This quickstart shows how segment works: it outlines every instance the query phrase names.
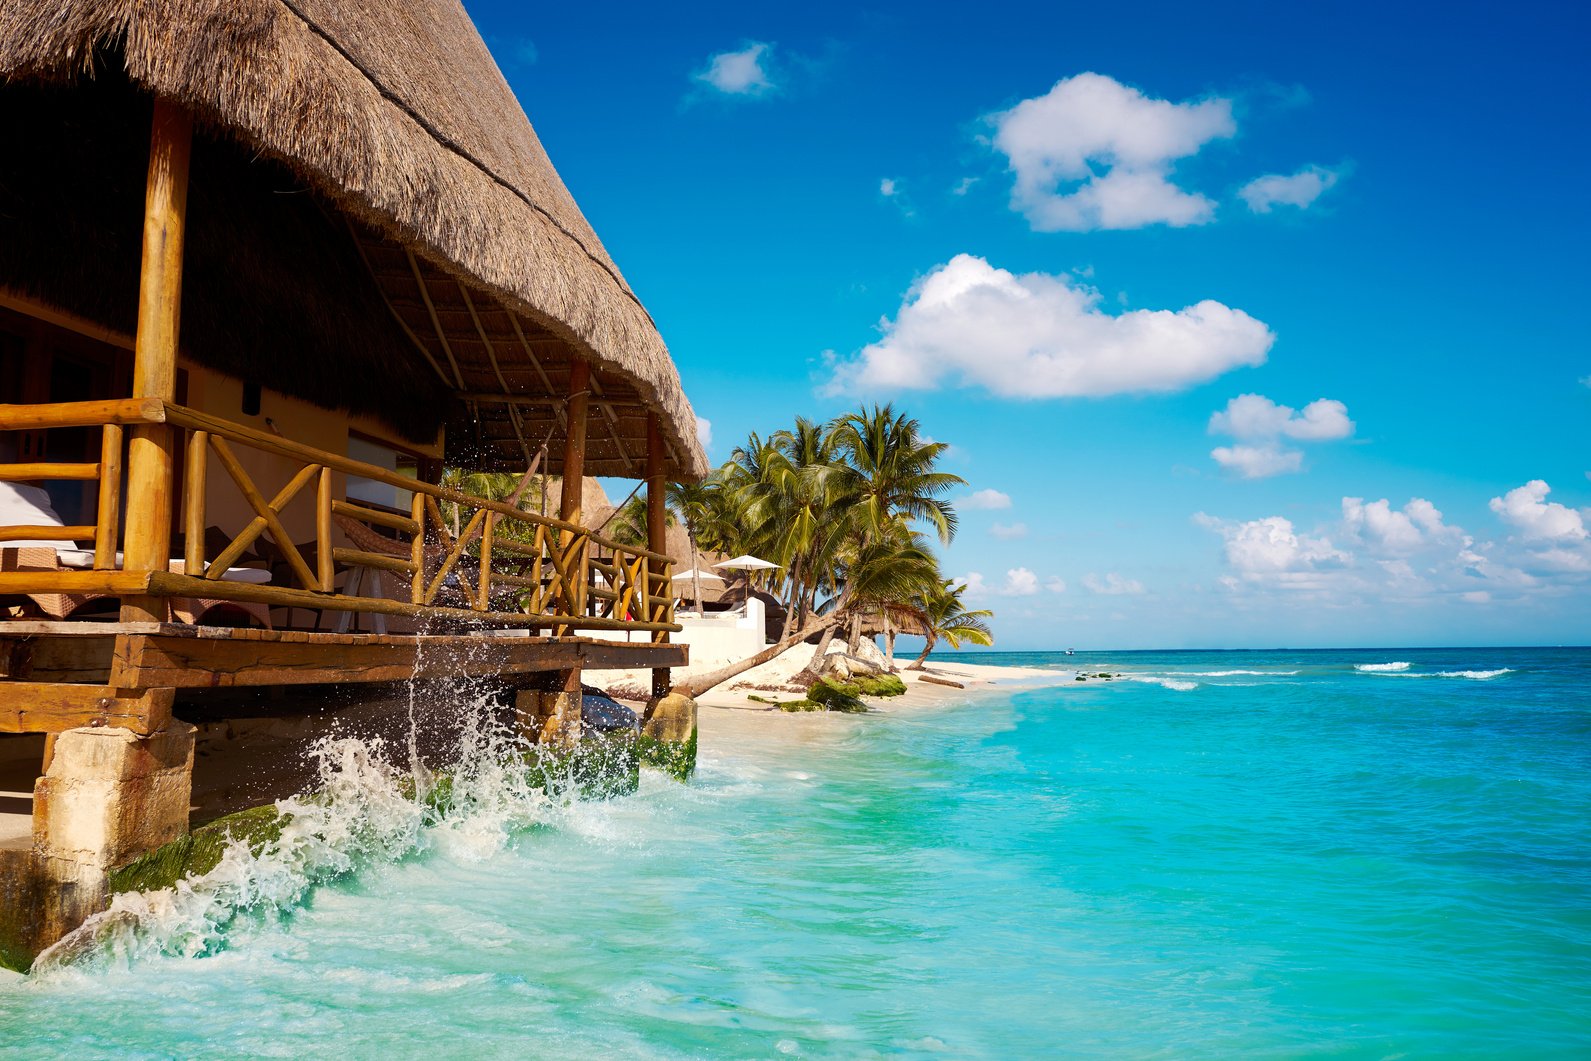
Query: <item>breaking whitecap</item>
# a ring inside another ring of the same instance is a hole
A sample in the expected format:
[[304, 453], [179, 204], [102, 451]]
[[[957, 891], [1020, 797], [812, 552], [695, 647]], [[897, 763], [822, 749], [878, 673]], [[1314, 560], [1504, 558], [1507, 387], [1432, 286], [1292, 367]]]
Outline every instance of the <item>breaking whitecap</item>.
[[326, 737], [311, 749], [317, 776], [305, 794], [275, 802], [280, 833], [264, 840], [229, 839], [215, 867], [163, 889], [117, 893], [108, 906], [39, 957], [34, 974], [87, 964], [125, 964], [160, 955], [194, 957], [218, 953], [236, 933], [292, 915], [314, 889], [374, 865], [395, 862], [432, 848], [467, 858], [483, 859], [506, 847], [515, 832], [559, 819], [577, 780], [527, 768], [527, 756], [536, 753], [511, 727], [495, 720], [484, 701], [466, 706], [445, 774], [433, 774], [413, 760], [407, 768], [396, 765], [389, 744], [379, 738]]

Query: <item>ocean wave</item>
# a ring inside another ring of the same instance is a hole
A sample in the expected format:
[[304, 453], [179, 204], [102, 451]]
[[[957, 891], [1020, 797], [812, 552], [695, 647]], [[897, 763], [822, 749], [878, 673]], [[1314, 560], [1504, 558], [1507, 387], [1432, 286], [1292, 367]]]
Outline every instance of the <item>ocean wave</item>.
[[1238, 669], [1198, 672], [1178, 672], [1179, 674], [1194, 677], [1260, 676], [1270, 677], [1277, 676], [1295, 676], [1299, 674], [1298, 670], [1286, 671], [1269, 671]]
[[[507, 847], [515, 833], [537, 824], [570, 824], [581, 812], [573, 801], [547, 792], [525, 768], [526, 743], [510, 727], [494, 722], [485, 702], [467, 705], [444, 784], [422, 767], [397, 766], [398, 754], [379, 738], [325, 737], [311, 750], [319, 773], [308, 794], [277, 801], [281, 832], [255, 847], [241, 837], [230, 840], [216, 867], [164, 889], [116, 894], [108, 906], [39, 957], [33, 975], [61, 974], [81, 966], [125, 965], [159, 956], [198, 957], [220, 953], [237, 932], [288, 916], [320, 886], [379, 864], [396, 862], [429, 849], [467, 860], [481, 860]], [[561, 794], [576, 781], [548, 770], [548, 787]]]
[[1407, 671], [1412, 663], [1405, 661], [1394, 662], [1362, 664], [1355, 664], [1354, 669], [1359, 672], [1372, 673], [1386, 673]]
[[1165, 688], [1176, 691], [1190, 691], [1198, 687], [1198, 682], [1186, 681], [1171, 677], [1143, 674], [1123, 674], [1118, 676], [1125, 680], [1159, 685]]
[[1515, 671], [1511, 667], [1486, 670], [1467, 670], [1420, 673], [1409, 674], [1400, 676], [1415, 678], [1453, 678], [1475, 680], [1490, 680]]

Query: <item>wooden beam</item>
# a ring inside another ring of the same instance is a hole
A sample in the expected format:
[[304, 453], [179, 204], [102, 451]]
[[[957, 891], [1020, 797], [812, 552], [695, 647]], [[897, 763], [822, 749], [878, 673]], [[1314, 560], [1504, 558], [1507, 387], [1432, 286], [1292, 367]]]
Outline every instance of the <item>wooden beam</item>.
[[[511, 389], [503, 374], [492, 343], [485, 330], [467, 287], [464, 283], [456, 281], [477, 333], [486, 351], [491, 366], [505, 394]], [[519, 416], [514, 406], [508, 405], [511, 424], [528, 466], [532, 460], [532, 453], [525, 438]]]
[[156, 424], [165, 422], [164, 402], [157, 398], [134, 398], [30, 405], [0, 405], [0, 430], [30, 430], [63, 427], [82, 427], [107, 425]]
[[[524, 333], [517, 314], [510, 310], [507, 314], [529, 362], [535, 371], [548, 396], [556, 392], [540, 360], [533, 351]], [[559, 424], [567, 425], [567, 412], [564, 405], [554, 405], [554, 412]]]
[[90, 481], [98, 478], [100, 466], [96, 463], [34, 463], [0, 464], [0, 481], [13, 482], [23, 482], [43, 480], [69, 480]]
[[432, 367], [438, 378], [445, 386], [451, 386], [443, 370], [430, 351], [412, 329], [393, 303], [370, 261], [363, 241], [355, 230], [351, 219], [345, 217], [345, 223], [351, 238], [384, 301], [393, 317], [414, 345], [422, 354], [428, 364]]
[[437, 336], [450, 365], [457, 387], [463, 390], [464, 384], [459, 367], [441, 323], [417, 260], [412, 252], [406, 248], [404, 252], [406, 256]]
[[0, 306], [101, 342], [127, 350], [133, 350], [135, 344], [132, 336], [108, 328], [71, 313], [62, 310], [0, 285]]
[[170, 721], [174, 688], [127, 689], [123, 687], [40, 682], [4, 681], [0, 683], [0, 733], [56, 733], [82, 727], [114, 726], [128, 729], [141, 735], [153, 733]]
[[567, 407], [569, 422], [565, 443], [560, 496], [560, 518], [567, 523], [578, 524], [580, 520], [589, 402], [590, 364], [578, 358], [571, 362], [569, 393]]
[[94, 568], [102, 570], [119, 567], [116, 555], [120, 532], [120, 512], [124, 430], [119, 424], [107, 423], [102, 429], [99, 493], [97, 501], [97, 521]]
[[659, 662], [681, 667], [687, 658], [686, 647], [604, 642], [573, 638], [305, 634], [301, 639], [187, 638], [129, 634], [118, 639], [111, 671], [111, 683], [182, 688], [259, 686], [356, 682], [388, 682], [462, 676], [505, 676], [582, 668], [603, 669], [648, 668]]
[[[20, 571], [0, 572], [0, 595], [43, 594], [100, 594], [116, 596], [145, 594], [150, 587], [151, 572], [100, 570], [62, 570], [58, 571]], [[10, 623], [0, 624], [0, 630], [15, 625]], [[123, 622], [146, 621], [124, 619]]]
[[[192, 135], [192, 115], [178, 104], [157, 98], [154, 104], [147, 177], [132, 396], [172, 401], [175, 397], [189, 164]], [[170, 556], [173, 476], [173, 432], [165, 426], [141, 425], [134, 428], [129, 442], [127, 531], [124, 551], [128, 570], [165, 570]], [[166, 616], [166, 601], [137, 595], [122, 600], [122, 621], [161, 620]]]
[[[334, 595], [301, 589], [224, 580], [214, 581], [171, 572], [125, 573], [91, 572], [0, 572], [0, 592], [116, 592], [87, 581], [95, 576], [115, 575], [141, 587], [146, 579], [148, 589], [160, 595], [261, 603], [276, 606], [377, 613], [417, 618], [456, 619], [475, 625], [514, 627], [540, 627], [558, 624], [578, 629], [605, 630], [679, 630], [678, 625], [540, 613], [502, 612], [479, 612], [472, 609], [435, 606], [420, 606], [386, 598]], [[44, 583], [42, 588], [14, 589], [17, 585], [37, 586], [46, 578], [63, 581]], [[82, 581], [68, 580], [68, 576], [82, 576]]]
[[[457, 399], [484, 404], [497, 404], [522, 407], [562, 409], [563, 399], [529, 395], [470, 391], [456, 394]], [[617, 412], [640, 413], [648, 411], [647, 405], [638, 401], [620, 401], [596, 396], [595, 391], [590, 403], [596, 407], [606, 407]]]
[[602, 399], [602, 391], [600, 380], [593, 374], [590, 379], [590, 388], [599, 409], [608, 423], [610, 434], [627, 471], [633, 471], [635, 463], [624, 444], [620, 429], [618, 417], [609, 403]]

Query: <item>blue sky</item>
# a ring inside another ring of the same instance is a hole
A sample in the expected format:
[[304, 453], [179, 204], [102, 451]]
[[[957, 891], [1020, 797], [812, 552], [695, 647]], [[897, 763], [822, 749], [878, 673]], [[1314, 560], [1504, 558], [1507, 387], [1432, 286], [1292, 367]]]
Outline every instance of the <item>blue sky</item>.
[[1002, 649], [1591, 643], [1591, 347], [1584, 322], [1591, 275], [1586, 17], [1567, 4], [1285, 5], [777, 5], [538, 7], [470, 0], [468, 7], [575, 197], [663, 331], [719, 461], [751, 430], [767, 434], [799, 415], [830, 417], [867, 400], [893, 400], [954, 448], [949, 465], [970, 482], [945, 570], [972, 580], [971, 597], [994, 610]]

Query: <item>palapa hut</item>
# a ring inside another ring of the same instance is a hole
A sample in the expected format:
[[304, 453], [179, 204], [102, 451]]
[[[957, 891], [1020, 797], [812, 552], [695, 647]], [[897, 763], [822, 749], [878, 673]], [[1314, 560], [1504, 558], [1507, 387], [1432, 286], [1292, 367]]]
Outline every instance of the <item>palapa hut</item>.
[[[30, 830], [0, 830], [0, 856], [31, 857], [63, 898], [33, 942], [55, 936], [102, 898], [104, 870], [185, 831], [194, 737], [183, 707], [213, 689], [388, 681], [439, 674], [492, 675], [514, 691], [526, 731], [548, 740], [577, 734], [581, 669], [651, 666], [659, 693], [685, 650], [674, 644], [662, 484], [705, 474], [694, 415], [657, 329], [565, 188], [458, 0], [7, 0], [0, 13], [0, 414], [0, 733], [45, 734]], [[583, 524], [579, 491], [564, 491], [555, 514], [464, 496], [438, 485], [446, 467], [537, 476], [625, 476], [649, 482], [651, 549], [620, 546]], [[94, 757], [123, 764], [89, 807], [73, 772]], [[93, 842], [65, 837], [65, 820], [87, 814], [118, 823]]]

